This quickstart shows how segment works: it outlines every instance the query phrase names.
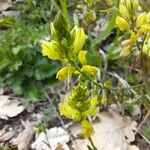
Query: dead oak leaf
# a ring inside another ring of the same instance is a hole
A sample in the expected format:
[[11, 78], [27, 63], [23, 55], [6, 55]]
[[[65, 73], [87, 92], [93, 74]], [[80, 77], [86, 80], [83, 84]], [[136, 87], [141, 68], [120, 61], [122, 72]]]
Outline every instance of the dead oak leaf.
[[23, 121], [22, 123], [25, 128], [22, 133], [19, 134], [16, 138], [12, 140], [12, 144], [17, 146], [18, 148], [18, 150], [28, 150], [30, 146], [30, 143], [33, 138], [34, 132], [35, 132], [34, 129], [33, 124], [28, 121], [26, 122]]
[[9, 140], [15, 136], [16, 132], [15, 131], [11, 131], [5, 132], [7, 131], [3, 130], [0, 132], [1, 136], [0, 134], [0, 142], [5, 142]]
[[[130, 142], [134, 141], [135, 137], [134, 136], [134, 132], [136, 129], [136, 122], [132, 121], [131, 120], [129, 117], [123, 117], [119, 114], [115, 112], [110, 112], [106, 113], [104, 112], [99, 115], [100, 122], [94, 124], [95, 133], [94, 134], [92, 137], [94, 143], [98, 150], [139, 150], [139, 148], [138, 147], [134, 145], [130, 145]], [[82, 140], [78, 139], [74, 141], [73, 147], [76, 149], [80, 150], [87, 149], [87, 145], [91, 145], [90, 144], [87, 140]], [[72, 130], [74, 127], [71, 128], [71, 129]], [[73, 132], [75, 133], [74, 130]]]
[[16, 116], [22, 112], [24, 112], [22, 111], [26, 108], [22, 105], [20, 105], [20, 101], [19, 101], [16, 99], [10, 99], [10, 97], [5, 95], [1, 95], [3, 96], [0, 96], [0, 118], [6, 120], [8, 120], [10, 116], [10, 118], [11, 118]]

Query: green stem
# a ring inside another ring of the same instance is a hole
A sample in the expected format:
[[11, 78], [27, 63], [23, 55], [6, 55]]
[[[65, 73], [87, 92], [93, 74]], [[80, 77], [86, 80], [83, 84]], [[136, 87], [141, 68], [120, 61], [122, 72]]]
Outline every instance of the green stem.
[[69, 60], [69, 62], [78, 72], [88, 80], [94, 84], [95, 85], [101, 88], [103, 88], [103, 87], [102, 83], [98, 83], [91, 78], [91, 77], [80, 70], [80, 69], [73, 61]]
[[95, 146], [91, 137], [88, 138], [88, 139], [93, 149], [93, 150], [97, 150], [97, 148]]
[[101, 33], [100, 34], [98, 37], [91, 41], [91, 48], [93, 52], [97, 44], [100, 44], [102, 40], [104, 40], [110, 33], [114, 27], [116, 18], [118, 14], [118, 9], [117, 9], [119, 5], [120, 1], [121, 0], [115, 0], [115, 6], [111, 9], [113, 9], [113, 14], [111, 18], [110, 17], [110, 22], [109, 20], [105, 30]]
[[67, 0], [60, 0], [60, 4], [61, 4], [62, 11], [66, 18], [67, 17], [68, 19], [68, 15], [67, 4]]
[[51, 0], [52, 5], [53, 4], [57, 11], [61, 10], [60, 9], [60, 8], [57, 4], [55, 0]]

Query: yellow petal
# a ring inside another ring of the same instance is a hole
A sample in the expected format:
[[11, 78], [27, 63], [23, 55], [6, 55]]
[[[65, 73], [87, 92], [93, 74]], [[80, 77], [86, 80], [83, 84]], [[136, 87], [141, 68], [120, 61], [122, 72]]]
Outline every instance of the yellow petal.
[[42, 48], [42, 52], [43, 56], [49, 56], [47, 57], [53, 60], [61, 60], [61, 58], [57, 51], [58, 51], [58, 47], [57, 42], [56, 44], [53, 40], [52, 42], [43, 41], [41, 46]]
[[130, 29], [129, 28], [128, 22], [123, 18], [118, 16], [116, 19], [116, 24], [120, 29], [122, 31]]
[[150, 25], [146, 24], [147, 25], [142, 25], [140, 29], [138, 30], [138, 34], [146, 33], [150, 32]]
[[120, 4], [119, 11], [123, 18], [128, 19], [130, 19], [130, 16], [128, 10], [124, 5]]
[[131, 50], [131, 46], [127, 46], [125, 47], [121, 50], [120, 57], [125, 57], [129, 55], [132, 49]]
[[63, 115], [69, 119], [73, 119], [75, 121], [80, 121], [81, 119], [81, 115], [79, 111], [74, 109], [71, 107], [66, 103], [63, 103], [59, 104], [60, 115]]
[[148, 23], [147, 13], [143, 12], [145, 13], [142, 13], [137, 17], [136, 24], [137, 27], [142, 27], [140, 26], [144, 25]]
[[138, 38], [138, 34], [136, 34], [133, 32], [130, 37], [130, 40], [131, 44], [135, 44]]
[[81, 128], [82, 130], [80, 134], [80, 136], [84, 138], [88, 138], [92, 136], [94, 132], [94, 129], [91, 123], [90, 124], [87, 120], [83, 120], [81, 124]]
[[87, 64], [87, 58], [86, 60], [87, 51], [85, 51], [81, 50], [79, 53], [78, 58], [81, 64], [83, 65]]
[[87, 35], [85, 34], [83, 29], [82, 28], [78, 28], [76, 25], [71, 32], [71, 34], [74, 38], [73, 46], [74, 50], [74, 54], [78, 54], [79, 50], [80, 51], [84, 44], [86, 39], [87, 39]]
[[98, 71], [98, 68], [97, 67], [88, 65], [84, 65], [81, 69], [82, 72], [92, 75], [96, 75]]
[[63, 81], [67, 78], [71, 78], [72, 75], [74, 70], [71, 66], [67, 66], [65, 67], [64, 67], [57, 72], [57, 77], [55, 78], [57, 78], [61, 81]]

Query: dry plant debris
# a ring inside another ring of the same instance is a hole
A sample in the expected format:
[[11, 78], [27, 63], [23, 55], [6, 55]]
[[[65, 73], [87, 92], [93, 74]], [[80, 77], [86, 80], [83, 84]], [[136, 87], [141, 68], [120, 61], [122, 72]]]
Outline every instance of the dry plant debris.
[[[92, 138], [94, 142], [94, 143], [98, 149], [99, 150], [139, 150], [139, 148], [137, 146], [129, 144], [135, 140], [135, 135], [136, 127], [137, 123], [134, 121], [130, 121], [132, 120], [128, 117], [123, 117], [117, 113], [112, 111], [108, 113], [105, 112], [100, 114], [99, 116], [100, 122], [95, 124], [94, 125], [95, 132]], [[74, 143], [73, 146], [75, 150], [80, 150], [87, 149], [88, 142], [89, 141], [85, 140], [78, 139], [73, 142]], [[71, 129], [74, 135], [75, 135], [75, 132], [77, 133], [78, 131], [77, 127], [71, 127]], [[74, 131], [74, 129], [77, 130], [77, 131]]]
[[57, 127], [59, 128], [55, 127], [53, 128], [52, 128], [48, 130], [48, 129], [44, 132], [40, 133], [37, 137], [35, 142], [33, 143], [31, 147], [36, 150], [49, 150], [49, 148], [47, 144], [49, 144], [51, 148], [51, 150], [60, 149], [61, 146], [61, 150], [69, 150], [69, 148], [66, 143], [69, 142], [70, 139], [68, 134], [67, 133], [63, 128], [59, 127]]
[[34, 132], [34, 128], [33, 124], [28, 121], [26, 122], [22, 121], [22, 123], [25, 128], [23, 131], [23, 132], [20, 133], [16, 138], [12, 140], [12, 144], [15, 145], [17, 145], [18, 150], [29, 150], [30, 145], [33, 138]]
[[7, 9], [11, 7], [12, 5], [11, 6], [11, 1], [9, 0], [1, 0], [0, 3], [0, 11], [6, 10]]
[[6, 131], [5, 128], [1, 130], [0, 133], [0, 143], [3, 142], [5, 142], [9, 140], [15, 136], [16, 132], [12, 130], [10, 131]]
[[11, 118], [16, 116], [22, 112], [24, 111], [25, 107], [22, 105], [21, 105], [19, 100], [15, 99], [10, 99], [10, 97], [8, 96], [3, 95], [1, 96], [0, 97], [0, 118], [6, 120], [8, 120], [10, 116], [10, 118]]

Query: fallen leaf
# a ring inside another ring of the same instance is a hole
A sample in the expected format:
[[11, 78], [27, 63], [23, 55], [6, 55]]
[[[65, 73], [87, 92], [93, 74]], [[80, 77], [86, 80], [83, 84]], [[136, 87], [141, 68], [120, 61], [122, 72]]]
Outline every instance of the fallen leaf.
[[10, 116], [10, 118], [11, 118], [16, 116], [22, 112], [24, 112], [22, 111], [26, 108], [22, 105], [20, 105], [20, 101], [19, 101], [16, 99], [10, 99], [10, 97], [8, 96], [3, 95], [1, 96], [0, 97], [0, 118], [3, 119], [8, 120]]
[[[92, 137], [94, 143], [98, 150], [139, 150], [139, 148], [138, 147], [134, 145], [130, 145], [130, 141], [131, 142], [135, 140], [134, 133], [135, 130], [136, 132], [136, 127], [137, 123], [134, 121], [130, 121], [132, 120], [128, 117], [122, 117], [119, 113], [111, 111], [112, 112], [106, 113], [101, 113], [99, 116], [100, 122], [94, 124], [95, 133], [94, 134]], [[85, 150], [87, 149], [87, 145], [91, 145], [90, 144], [88, 140], [82, 140], [78, 139], [74, 141], [73, 147], [78, 150]], [[70, 129], [72, 133], [72, 130], [76, 128], [75, 127], [71, 127]], [[75, 131], [73, 131], [73, 134], [75, 134]], [[77, 128], [76, 130], [78, 130]]]
[[28, 122], [22, 122], [22, 123], [25, 128], [22, 133], [19, 134], [16, 138], [12, 140], [12, 144], [17, 146], [18, 148], [18, 150], [29, 150], [30, 145], [31, 141], [33, 138], [34, 133], [34, 129], [33, 124], [27, 121]]
[[14, 138], [15, 133], [16, 135], [15, 131], [9, 131], [7, 132], [3, 130], [1, 131], [0, 142], [4, 142], [10, 140], [13, 136]]
[[67, 133], [63, 128], [59, 127], [58, 128], [56, 127], [52, 128], [48, 130], [47, 128], [45, 132], [46, 132], [46, 134], [43, 132], [38, 135], [40, 136], [37, 136], [36, 140], [32, 145], [31, 147], [36, 150], [49, 150], [48, 146], [47, 145], [49, 142], [51, 149], [52, 150], [56, 150], [56, 148], [60, 148], [57, 146], [60, 144], [62, 149], [67, 150], [69, 150], [68, 146], [66, 145], [67, 141], [68, 143], [70, 139], [68, 134]]
[[12, 6], [10, 2], [10, 0], [1, 0], [0, 3], [0, 11], [3, 11], [11, 7]]

